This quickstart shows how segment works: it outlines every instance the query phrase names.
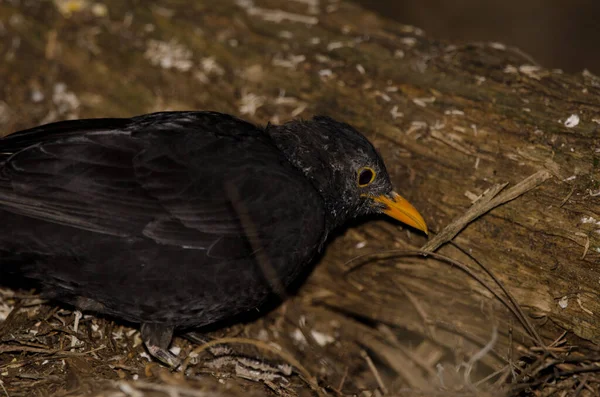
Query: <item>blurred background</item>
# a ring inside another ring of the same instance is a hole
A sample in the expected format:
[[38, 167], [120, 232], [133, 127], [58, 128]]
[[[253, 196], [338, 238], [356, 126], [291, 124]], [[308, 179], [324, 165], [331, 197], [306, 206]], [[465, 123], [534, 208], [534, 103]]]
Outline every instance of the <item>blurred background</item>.
[[600, 74], [600, 1], [594, 0], [404, 0], [397, 1], [382, 0], [353, 0], [363, 6], [387, 18], [424, 29], [430, 37], [459, 44], [466, 42], [479, 42], [494, 41], [517, 47], [530, 55], [545, 68], [561, 68], [566, 72], [580, 72], [585, 69], [595, 74]]

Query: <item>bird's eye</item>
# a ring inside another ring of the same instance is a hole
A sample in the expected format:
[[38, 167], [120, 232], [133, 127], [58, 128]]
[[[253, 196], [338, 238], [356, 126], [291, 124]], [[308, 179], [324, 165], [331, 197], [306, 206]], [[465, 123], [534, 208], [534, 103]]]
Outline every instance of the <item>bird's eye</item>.
[[357, 178], [358, 186], [361, 187], [365, 187], [371, 183], [372, 183], [375, 178], [376, 174], [374, 170], [372, 168], [368, 167], [364, 167], [359, 170], [357, 174]]

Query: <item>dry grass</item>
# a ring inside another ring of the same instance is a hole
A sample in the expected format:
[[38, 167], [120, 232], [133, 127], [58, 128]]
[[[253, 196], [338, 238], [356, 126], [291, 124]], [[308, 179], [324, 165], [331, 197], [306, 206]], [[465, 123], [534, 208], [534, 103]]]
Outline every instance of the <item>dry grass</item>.
[[102, 318], [86, 315], [80, 320], [77, 333], [73, 329], [76, 313], [38, 303], [28, 304], [35, 296], [21, 295], [16, 297], [3, 290], [2, 302], [15, 307], [3, 323], [0, 332], [0, 395], [16, 396], [182, 396], [274, 395], [279, 396], [329, 395], [476, 396], [561, 395], [596, 395], [600, 386], [600, 355], [583, 355], [563, 335], [551, 344], [518, 350], [518, 359], [497, 368], [490, 368], [481, 361], [493, 349], [497, 336], [496, 328], [486, 344], [471, 356], [460, 359], [432, 337], [351, 317], [297, 296], [268, 315], [250, 323], [210, 333], [214, 340], [198, 348], [180, 337], [173, 342], [187, 360], [181, 372], [172, 372], [150, 361], [142, 346], [137, 330]]

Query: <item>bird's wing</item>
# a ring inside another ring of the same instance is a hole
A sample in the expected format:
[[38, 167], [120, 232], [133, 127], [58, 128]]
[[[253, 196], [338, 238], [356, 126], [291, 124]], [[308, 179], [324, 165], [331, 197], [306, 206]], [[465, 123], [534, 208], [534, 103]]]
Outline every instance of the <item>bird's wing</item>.
[[[158, 141], [134, 159], [137, 180], [147, 193], [156, 198], [169, 214], [166, 218], [158, 217], [144, 229], [144, 234], [163, 243], [184, 245], [190, 248], [207, 248], [210, 256], [230, 256], [247, 244], [246, 238], [254, 239], [258, 245], [267, 244], [276, 235], [302, 232], [300, 224], [320, 225], [323, 221], [322, 203], [318, 194], [303, 175], [287, 162], [276, 148], [261, 137], [246, 137], [242, 140], [222, 137], [208, 141], [193, 133], [178, 139], [169, 139], [170, 145], [165, 141]], [[218, 236], [217, 240], [211, 239], [209, 248], [205, 241], [188, 232], [190, 230], [205, 235]], [[185, 235], [179, 235], [182, 230]]]
[[139, 227], [152, 220], [151, 216], [161, 210], [159, 204], [145, 193], [136, 180], [131, 160], [142, 148], [129, 135], [118, 129], [77, 129], [65, 121], [63, 130], [57, 130], [56, 138], [52, 138], [43, 127], [26, 131], [0, 140], [0, 151], [5, 156], [0, 169], [0, 206], [6, 210], [34, 218], [96, 232], [121, 236], [131, 235]]
[[68, 122], [53, 126], [50, 133], [42, 127], [12, 135], [0, 141], [0, 152], [6, 156], [0, 164], [0, 207], [24, 216], [98, 233], [127, 237], [147, 237], [164, 244], [207, 250], [209, 255], [217, 257], [230, 257], [249, 250], [247, 237], [270, 238], [260, 235], [259, 231], [274, 230], [274, 223], [298, 223], [303, 208], [319, 205], [317, 193], [268, 141], [261, 131], [247, 123], [216, 114], [183, 113], [134, 119], [105, 119], [100, 122]]

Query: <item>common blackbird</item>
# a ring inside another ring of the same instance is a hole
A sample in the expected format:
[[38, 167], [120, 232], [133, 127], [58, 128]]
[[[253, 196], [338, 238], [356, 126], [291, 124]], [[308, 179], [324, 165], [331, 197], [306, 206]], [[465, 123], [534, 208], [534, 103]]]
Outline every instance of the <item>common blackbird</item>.
[[65, 302], [85, 311], [95, 311], [140, 324], [142, 337], [151, 355], [174, 367], [179, 360], [166, 350], [176, 328], [198, 328], [259, 307], [275, 290], [289, 286], [311, 262], [332, 230], [358, 215], [383, 213], [427, 233], [425, 221], [409, 203], [393, 191], [383, 161], [368, 140], [349, 125], [324, 116], [307, 121], [298, 120], [262, 128], [229, 115], [213, 112], [161, 112], [130, 118], [93, 119], [58, 122], [14, 133], [0, 140], [0, 265], [4, 271], [37, 281], [46, 297]]

